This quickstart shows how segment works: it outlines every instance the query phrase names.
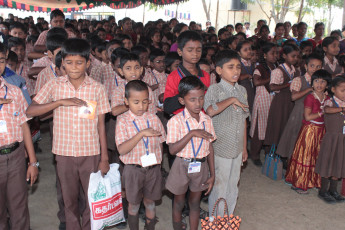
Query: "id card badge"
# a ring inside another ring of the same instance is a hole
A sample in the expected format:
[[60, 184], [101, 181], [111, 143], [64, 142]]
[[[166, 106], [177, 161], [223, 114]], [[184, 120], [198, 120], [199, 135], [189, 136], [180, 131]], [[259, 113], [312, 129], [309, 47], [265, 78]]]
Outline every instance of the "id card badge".
[[345, 134], [345, 126], [343, 126], [343, 134]]
[[0, 133], [7, 133], [8, 132], [7, 127], [6, 121], [4, 120], [0, 120]]
[[192, 163], [189, 163], [188, 167], [188, 171], [189, 175], [191, 173], [199, 173], [201, 169], [201, 162], [191, 162]]
[[158, 164], [157, 163], [156, 155], [154, 153], [150, 153], [147, 155], [146, 153], [145, 155], [141, 157], [141, 161], [142, 167], [146, 167], [154, 165]]
[[81, 106], [79, 109], [79, 118], [88, 119], [92, 120], [95, 119], [95, 115], [96, 110], [97, 102], [93, 101], [86, 101], [87, 105], [88, 106]]

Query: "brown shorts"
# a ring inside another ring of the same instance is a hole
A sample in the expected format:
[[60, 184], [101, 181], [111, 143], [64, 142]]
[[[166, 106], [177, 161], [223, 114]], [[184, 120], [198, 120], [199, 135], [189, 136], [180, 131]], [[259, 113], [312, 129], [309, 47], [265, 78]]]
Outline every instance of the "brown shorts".
[[209, 177], [209, 169], [207, 161], [201, 163], [201, 168], [199, 173], [192, 173], [188, 174], [188, 166], [190, 162], [183, 159], [184, 158], [176, 157], [173, 164], [168, 176], [166, 184], [166, 188], [175, 195], [181, 195], [187, 192], [189, 186], [190, 191], [195, 192], [205, 191], [208, 187], [207, 185], [203, 185]]
[[150, 168], [140, 168], [133, 165], [125, 165], [124, 170], [122, 176], [122, 187], [124, 187], [126, 194], [126, 198], [129, 203], [134, 204], [138, 204], [142, 201], [143, 197], [155, 201], [160, 200], [162, 196], [162, 182], [161, 165], [157, 165]]

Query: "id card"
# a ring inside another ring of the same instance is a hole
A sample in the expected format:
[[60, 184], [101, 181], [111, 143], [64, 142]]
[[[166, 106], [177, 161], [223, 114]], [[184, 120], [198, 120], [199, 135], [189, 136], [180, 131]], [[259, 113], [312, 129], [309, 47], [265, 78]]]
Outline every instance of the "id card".
[[85, 101], [87, 102], [87, 106], [81, 106], [79, 109], [79, 117], [85, 119], [91, 119], [91, 120], [95, 119], [95, 114], [96, 110], [97, 102], [93, 101]]
[[190, 164], [189, 162], [188, 169], [188, 173], [199, 173], [201, 169], [201, 162], [191, 162]]
[[345, 126], [343, 126], [343, 134], [345, 134]]
[[8, 132], [7, 127], [6, 121], [4, 120], [0, 120], [0, 133], [7, 133]]
[[154, 165], [158, 164], [157, 163], [156, 155], [154, 153], [150, 153], [147, 155], [146, 153], [145, 155], [141, 157], [141, 161], [142, 167], [146, 167]]

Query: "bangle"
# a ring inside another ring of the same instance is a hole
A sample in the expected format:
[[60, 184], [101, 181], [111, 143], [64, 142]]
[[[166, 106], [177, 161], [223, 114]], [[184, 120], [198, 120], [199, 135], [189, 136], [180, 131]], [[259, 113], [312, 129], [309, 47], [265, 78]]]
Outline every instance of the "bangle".
[[37, 169], [39, 166], [39, 162], [37, 161], [38, 162], [28, 163], [28, 166], [36, 167]]

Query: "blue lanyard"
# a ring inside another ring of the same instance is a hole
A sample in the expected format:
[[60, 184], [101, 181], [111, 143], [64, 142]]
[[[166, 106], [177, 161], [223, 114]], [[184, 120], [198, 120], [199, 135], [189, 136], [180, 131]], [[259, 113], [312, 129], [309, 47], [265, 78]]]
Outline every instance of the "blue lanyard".
[[[143, 139], [143, 140], [146, 150], [147, 155], [149, 155], [149, 150], [148, 148], [149, 140], [147, 136], [146, 142], [144, 138]], [[134, 120], [133, 119], [133, 123], [139, 134], [140, 130]], [[150, 127], [149, 122], [147, 119], [147, 125], [149, 129]]]
[[288, 76], [289, 76], [290, 80], [294, 79], [292, 78], [294, 77], [290, 75], [290, 74], [286, 69], [283, 63], [282, 65], [283, 67]]
[[253, 74], [252, 65], [250, 67], [250, 73], [249, 71], [245, 65], [244, 66], [243, 62], [241, 62], [242, 65], [247, 73], [247, 74], [252, 75]]
[[155, 78], [157, 85], [159, 83], [153, 71], [152, 72], [153, 76]]
[[[7, 95], [8, 89], [6, 85], [5, 84], [5, 94], [4, 99], [8, 98], [7, 97]], [[3, 106], [3, 104], [1, 104], [0, 107], [0, 112]]]
[[118, 83], [117, 78], [115, 73], [115, 81], [117, 87], [118, 85]]
[[22, 76], [23, 69], [24, 65], [23, 64], [19, 75]]
[[50, 65], [50, 67], [52, 71], [56, 78], [57, 77], [58, 77], [56, 73], [53, 69], [52, 65]]
[[[191, 138], [192, 149], [193, 151], [194, 158], [194, 162], [196, 162], [196, 158], [200, 150], [203, 143], [203, 139], [204, 141], [203, 137], [198, 148], [196, 152], [195, 153], [194, 141], [193, 143], [193, 138]], [[189, 132], [191, 131], [190, 128], [188, 121], [186, 121], [186, 124]], [[205, 124], [203, 121], [203, 125], [205, 131]], [[183, 116], [185, 116], [184, 110], [183, 112]]]

